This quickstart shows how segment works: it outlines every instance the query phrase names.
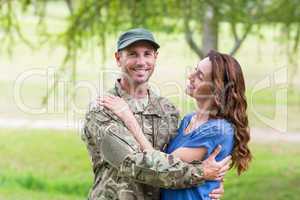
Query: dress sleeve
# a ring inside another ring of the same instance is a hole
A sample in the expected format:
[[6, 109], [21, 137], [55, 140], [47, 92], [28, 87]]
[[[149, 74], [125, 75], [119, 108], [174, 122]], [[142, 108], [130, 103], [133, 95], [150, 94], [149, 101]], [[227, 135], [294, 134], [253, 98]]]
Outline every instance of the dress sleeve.
[[228, 130], [227, 125], [223, 125], [225, 124], [221, 122], [223, 121], [215, 120], [217, 121], [214, 121], [204, 125], [204, 127], [199, 129], [198, 131], [193, 133], [189, 136], [190, 138], [184, 143], [182, 147], [195, 148], [205, 147], [208, 151], [209, 155], [212, 149], [213, 149], [224, 140], [226, 131]]

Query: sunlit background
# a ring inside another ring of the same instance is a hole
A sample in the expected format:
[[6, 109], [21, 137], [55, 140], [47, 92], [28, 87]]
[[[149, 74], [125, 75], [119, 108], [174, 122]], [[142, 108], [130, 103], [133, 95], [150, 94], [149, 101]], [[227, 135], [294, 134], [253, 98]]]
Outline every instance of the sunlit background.
[[[89, 102], [113, 86], [115, 80], [119, 75], [119, 70], [114, 61], [114, 53], [118, 36], [121, 32], [133, 27], [146, 27], [153, 31], [157, 41], [161, 46], [154, 75], [149, 83], [157, 93], [170, 99], [176, 104], [182, 116], [195, 108], [194, 104], [184, 93], [188, 73], [193, 69], [200, 58], [187, 40], [187, 36], [193, 37], [193, 41], [202, 52], [206, 51], [202, 40], [205, 36], [206, 15], [217, 14], [218, 26], [217, 33], [218, 45], [213, 47], [224, 53], [230, 53], [235, 46], [237, 50], [234, 56], [241, 64], [246, 81], [249, 119], [252, 136], [251, 147], [254, 157], [250, 170], [238, 178], [233, 169], [226, 178], [224, 199], [259, 200], [269, 199], [282, 200], [299, 198], [300, 176], [299, 146], [300, 142], [300, 82], [298, 45], [300, 36], [300, 7], [297, 1], [266, 0], [262, 1], [211, 1], [137, 1], [133, 0], [119, 1], [115, 0], [109, 1], [91, 0], [85, 1], [67, 0], [45, 1], [0, 1], [0, 50], [0, 90], [2, 94], [0, 101], [0, 200], [82, 200], [86, 198], [93, 179], [91, 164], [84, 144], [80, 138], [80, 130]], [[189, 27], [185, 26], [188, 21]]]

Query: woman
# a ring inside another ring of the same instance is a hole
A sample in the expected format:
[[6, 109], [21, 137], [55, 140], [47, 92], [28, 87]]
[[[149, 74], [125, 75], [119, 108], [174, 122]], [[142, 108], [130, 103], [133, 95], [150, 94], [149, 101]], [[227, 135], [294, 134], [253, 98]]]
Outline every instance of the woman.
[[[207, 57], [199, 62], [194, 72], [189, 75], [189, 83], [187, 87], [187, 94], [196, 100], [197, 106], [196, 112], [187, 115], [182, 119], [177, 136], [170, 141], [166, 153], [175, 155], [186, 162], [191, 162], [195, 160], [205, 160], [218, 145], [222, 145], [222, 150], [216, 159], [220, 160], [231, 154], [232, 156], [232, 163], [231, 167], [235, 167], [239, 175], [247, 169], [252, 157], [248, 145], [250, 138], [248, 124], [248, 120], [246, 112], [247, 104], [245, 96], [245, 84], [241, 68], [238, 62], [231, 56], [214, 51], [210, 51]], [[112, 110], [125, 124], [131, 132], [143, 150], [150, 150], [154, 148], [144, 135], [137, 121], [126, 103], [121, 98], [113, 96], [108, 96], [100, 101], [100, 105]], [[205, 183], [197, 187], [182, 189], [162, 189], [162, 200], [188, 200], [209, 199], [209, 193], [214, 189], [219, 187], [219, 180], [213, 181], [205, 181]], [[123, 107], [121, 111], [117, 109]]]

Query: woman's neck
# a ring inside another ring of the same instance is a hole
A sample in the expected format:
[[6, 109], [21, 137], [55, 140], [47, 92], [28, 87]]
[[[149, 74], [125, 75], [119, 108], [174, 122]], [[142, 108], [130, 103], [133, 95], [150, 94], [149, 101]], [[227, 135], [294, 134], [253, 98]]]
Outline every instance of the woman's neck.
[[197, 107], [196, 116], [195, 116], [198, 122], [199, 121], [207, 121], [209, 119], [212, 107], [211, 105], [212, 105], [211, 101], [197, 101]]
[[209, 118], [209, 114], [206, 112], [202, 112], [204, 111], [197, 110], [195, 117], [195, 120], [199, 122], [204, 122], [208, 120]]

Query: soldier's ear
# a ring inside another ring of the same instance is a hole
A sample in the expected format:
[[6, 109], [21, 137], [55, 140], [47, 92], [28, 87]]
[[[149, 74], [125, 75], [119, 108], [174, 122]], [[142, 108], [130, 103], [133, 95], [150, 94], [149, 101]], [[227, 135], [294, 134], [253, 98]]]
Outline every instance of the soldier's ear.
[[116, 63], [120, 68], [120, 61], [122, 52], [121, 51], [117, 51], [116, 53], [115, 51], [115, 57]]
[[155, 58], [156, 60], [159, 53], [158, 51], [155, 51]]

